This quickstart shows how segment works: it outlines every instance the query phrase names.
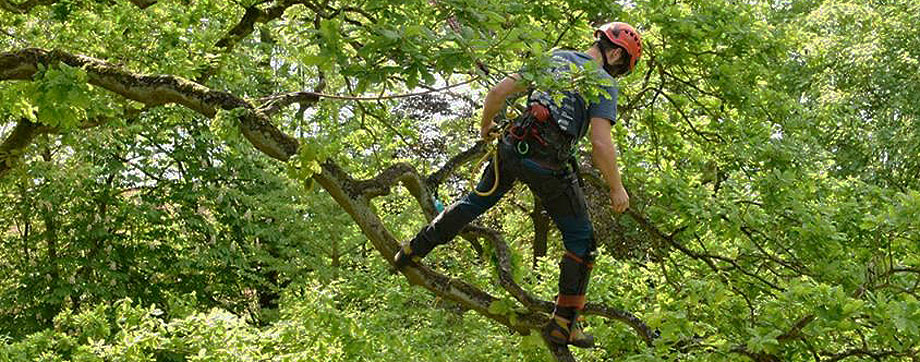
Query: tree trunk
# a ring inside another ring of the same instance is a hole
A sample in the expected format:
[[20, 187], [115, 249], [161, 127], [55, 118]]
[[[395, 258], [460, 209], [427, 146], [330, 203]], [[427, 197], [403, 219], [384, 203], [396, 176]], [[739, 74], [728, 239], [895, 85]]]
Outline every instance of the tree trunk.
[[[47, 248], [47, 264], [50, 269], [49, 274], [51, 281], [51, 285], [56, 285], [58, 281], [59, 275], [57, 267], [57, 226], [56, 221], [54, 218], [55, 212], [53, 203], [49, 202], [44, 210], [43, 219], [45, 226], [45, 237]], [[42, 157], [45, 162], [52, 162], [51, 148], [45, 147], [42, 153]]]

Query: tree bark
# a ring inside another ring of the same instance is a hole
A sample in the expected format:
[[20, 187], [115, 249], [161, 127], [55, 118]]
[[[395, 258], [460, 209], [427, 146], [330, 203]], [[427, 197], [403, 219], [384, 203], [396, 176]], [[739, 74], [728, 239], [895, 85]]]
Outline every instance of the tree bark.
[[[45, 237], [47, 249], [47, 265], [49, 269], [49, 273], [51, 285], [57, 285], [59, 279], [59, 275], [57, 265], [58, 260], [57, 251], [57, 225], [54, 217], [56, 213], [54, 209], [54, 204], [48, 201], [43, 214], [43, 218], [45, 229]], [[42, 154], [44, 162], [51, 162], [52, 160], [50, 149], [46, 148]]]
[[90, 83], [132, 100], [152, 106], [174, 103], [182, 105], [212, 119], [219, 110], [240, 110], [238, 118], [242, 133], [255, 147], [267, 155], [279, 160], [285, 161], [295, 154], [299, 146], [298, 141], [277, 128], [270, 122], [269, 115], [256, 109], [250, 102], [226, 92], [216, 91], [183, 78], [169, 75], [150, 76], [132, 73], [98, 59], [65, 52], [31, 48], [13, 52], [0, 53], [0, 80], [29, 80], [38, 70], [39, 65], [52, 66], [63, 63], [73, 67], [81, 68], [87, 73]]
[[31, 144], [35, 137], [39, 134], [39, 124], [30, 121], [26, 119], [21, 119], [9, 134], [0, 146], [0, 178], [6, 175], [18, 162], [21, 158], [21, 156], [27, 146]]

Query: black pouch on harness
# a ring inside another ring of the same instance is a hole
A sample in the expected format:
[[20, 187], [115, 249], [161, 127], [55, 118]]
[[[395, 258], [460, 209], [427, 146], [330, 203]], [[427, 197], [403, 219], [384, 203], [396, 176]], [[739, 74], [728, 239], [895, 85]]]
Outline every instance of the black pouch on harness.
[[547, 144], [540, 156], [556, 162], [561, 165], [565, 165], [572, 155], [575, 144], [587, 131], [588, 125], [586, 104], [582, 97], [573, 92], [564, 92], [561, 101], [557, 104], [550, 95], [545, 92], [541, 92], [532, 94], [528, 103], [538, 103], [549, 109], [551, 120], [544, 122], [535, 122], [534, 125]]

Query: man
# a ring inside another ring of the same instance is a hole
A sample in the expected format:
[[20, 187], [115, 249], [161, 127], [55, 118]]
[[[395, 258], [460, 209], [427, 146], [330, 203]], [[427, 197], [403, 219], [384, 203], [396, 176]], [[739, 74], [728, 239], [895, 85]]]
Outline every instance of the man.
[[[611, 134], [616, 114], [617, 88], [610, 86], [598, 101], [589, 103], [577, 92], [566, 92], [558, 105], [550, 93], [536, 91], [528, 98], [528, 111], [512, 123], [499, 142], [497, 175], [493, 164], [487, 167], [476, 190], [449, 207], [423, 229], [396, 254], [394, 262], [400, 268], [417, 262], [438, 245], [447, 243], [466, 225], [496, 203], [519, 179], [528, 185], [535, 196], [541, 198], [545, 209], [561, 232], [567, 252], [560, 262], [559, 294], [556, 299], [553, 317], [543, 331], [553, 343], [593, 347], [593, 336], [585, 334], [577, 323], [578, 314], [584, 307], [588, 280], [596, 249], [593, 230], [580, 184], [572, 165], [574, 148], [590, 127], [593, 160], [610, 187], [609, 195], [615, 212], [619, 213], [628, 208], [629, 198], [622, 184], [616, 160], [616, 150]], [[572, 62], [580, 67], [593, 60], [598, 66], [598, 74], [614, 84], [613, 78], [632, 71], [641, 53], [641, 39], [639, 33], [628, 24], [616, 22], [603, 25], [595, 30], [595, 44], [584, 52], [554, 51], [555, 72], [566, 72]], [[526, 86], [517, 75], [512, 75], [495, 86], [485, 98], [481, 126], [481, 135], [487, 142], [495, 137], [493, 119], [509, 96], [526, 90]], [[477, 190], [488, 190], [494, 186], [494, 191], [484, 192]]]

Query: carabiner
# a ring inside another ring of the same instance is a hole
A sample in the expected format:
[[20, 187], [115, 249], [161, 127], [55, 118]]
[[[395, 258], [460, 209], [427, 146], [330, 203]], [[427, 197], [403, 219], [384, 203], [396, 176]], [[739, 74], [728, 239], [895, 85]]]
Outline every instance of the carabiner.
[[517, 144], [516, 148], [517, 152], [521, 155], [525, 155], [528, 153], [529, 149], [529, 145], [527, 142], [523, 141], [519, 141]]

